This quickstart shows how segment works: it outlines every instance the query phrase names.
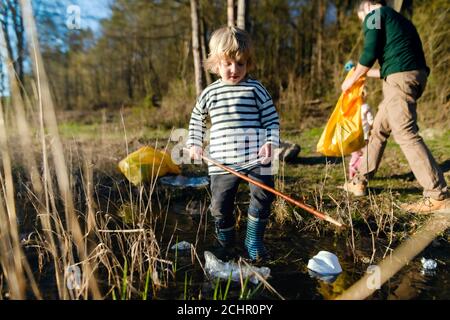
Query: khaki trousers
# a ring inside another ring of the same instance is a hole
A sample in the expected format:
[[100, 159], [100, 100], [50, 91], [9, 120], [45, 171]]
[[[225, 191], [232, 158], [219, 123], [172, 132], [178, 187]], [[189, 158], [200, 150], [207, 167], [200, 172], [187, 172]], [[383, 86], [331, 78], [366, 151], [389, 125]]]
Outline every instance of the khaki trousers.
[[414, 175], [424, 190], [423, 195], [437, 200], [441, 200], [447, 197], [447, 187], [443, 173], [418, 132], [419, 130], [417, 123], [416, 102], [422, 94], [425, 88], [427, 80], [427, 74], [425, 70], [417, 70], [390, 74], [383, 82], [383, 92], [384, 98], [380, 105], [375, 118], [368, 145], [364, 150], [363, 160], [360, 168], [359, 173], [367, 178], [373, 177], [379, 166], [388, 139], [391, 134], [396, 142], [400, 147], [406, 158]]

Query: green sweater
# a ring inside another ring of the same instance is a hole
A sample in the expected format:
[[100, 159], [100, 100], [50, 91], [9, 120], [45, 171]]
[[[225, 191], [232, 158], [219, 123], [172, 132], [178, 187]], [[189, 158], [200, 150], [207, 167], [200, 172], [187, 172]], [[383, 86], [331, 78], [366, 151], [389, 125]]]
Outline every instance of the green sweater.
[[366, 16], [363, 24], [363, 28], [365, 39], [363, 52], [359, 60], [359, 64], [371, 68], [377, 59], [381, 67], [381, 77], [384, 78], [391, 74], [399, 72], [424, 69], [429, 70], [426, 63], [421, 41], [417, 31], [412, 22], [407, 19], [388, 6], [384, 6], [381, 8], [373, 11]]

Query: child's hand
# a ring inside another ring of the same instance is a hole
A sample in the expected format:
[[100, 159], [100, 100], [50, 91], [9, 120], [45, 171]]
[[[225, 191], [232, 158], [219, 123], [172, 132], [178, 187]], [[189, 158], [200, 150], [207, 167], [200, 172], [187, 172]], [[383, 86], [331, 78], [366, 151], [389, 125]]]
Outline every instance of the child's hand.
[[191, 159], [198, 160], [202, 160], [203, 150], [201, 147], [197, 146], [191, 146], [189, 149], [189, 155]]
[[270, 163], [272, 159], [272, 144], [270, 143], [265, 143], [260, 149], [258, 153], [258, 155], [261, 159], [261, 164], [265, 165], [266, 164]]

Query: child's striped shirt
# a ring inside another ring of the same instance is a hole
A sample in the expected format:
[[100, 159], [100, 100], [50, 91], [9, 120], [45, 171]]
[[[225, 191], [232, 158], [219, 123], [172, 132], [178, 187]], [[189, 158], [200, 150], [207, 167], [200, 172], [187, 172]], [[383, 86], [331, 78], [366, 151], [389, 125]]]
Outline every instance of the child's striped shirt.
[[[192, 113], [189, 126], [189, 134], [186, 146], [202, 146], [207, 132], [206, 127], [206, 121], [208, 114], [211, 121], [209, 152], [209, 156], [223, 164], [231, 167], [237, 171], [252, 168], [258, 165], [255, 161], [259, 150], [264, 143], [271, 142], [276, 148], [279, 144], [279, 118], [271, 97], [262, 84], [258, 81], [248, 78], [235, 85], [229, 85], [220, 80], [216, 81], [205, 89], [199, 97]], [[209, 164], [209, 175], [223, 174], [228, 172]]]

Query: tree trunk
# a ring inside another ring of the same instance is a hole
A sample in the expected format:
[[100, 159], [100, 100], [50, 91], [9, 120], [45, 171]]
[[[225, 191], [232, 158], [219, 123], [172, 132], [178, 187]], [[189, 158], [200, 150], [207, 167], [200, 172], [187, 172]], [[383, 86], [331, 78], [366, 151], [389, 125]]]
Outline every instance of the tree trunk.
[[325, 0], [319, 0], [318, 3], [318, 17], [317, 40], [316, 44], [317, 54], [317, 83], [320, 85], [322, 81], [322, 75], [323, 71], [322, 64], [322, 59], [323, 37], [323, 31], [325, 16], [326, 8], [326, 4]]
[[246, 0], [238, 0], [237, 17], [237, 27], [244, 30], [246, 29], [246, 18], [245, 20], [246, 14]]
[[[201, 34], [200, 38], [201, 44], [201, 54], [203, 58], [206, 58], [207, 57], [206, 40], [206, 30], [207, 30], [206, 26], [205, 21], [202, 14], [200, 14], [202, 18], [201, 19], [201, 26], [200, 24], [201, 30]], [[205, 69], [205, 74], [206, 84], [208, 85], [212, 83], [212, 79], [211, 74], [207, 71]]]
[[160, 105], [160, 100], [162, 96], [162, 93], [160, 81], [158, 75], [150, 57], [148, 59], [148, 65], [150, 77], [151, 85], [151, 90], [153, 94], [152, 97], [152, 102], [154, 106], [159, 107]]
[[[8, 16], [9, 16], [7, 7], [3, 4], [1, 4], [1, 7], [2, 11], [0, 16], [1, 24], [5, 40], [5, 44], [7, 51], [8, 55], [13, 62], [14, 67], [14, 57], [13, 53], [12, 42], [10, 38], [9, 31], [10, 27], [8, 23]], [[18, 74], [18, 69], [14, 71]]]
[[313, 39], [313, 45], [311, 53], [311, 69], [310, 74], [311, 78], [310, 82], [314, 92], [319, 93], [321, 90], [322, 85], [323, 67], [322, 68], [323, 60], [323, 34], [324, 22], [326, 7], [326, 0], [316, 0], [311, 8], [311, 12], [315, 15], [315, 19], [312, 22], [312, 26], [314, 31], [311, 35]]
[[235, 26], [234, 9], [234, 0], [227, 0], [227, 25], [230, 26]]
[[[208, 55], [207, 52], [207, 30], [208, 30], [206, 22], [204, 18], [204, 14], [202, 9], [202, 5], [200, 4], [198, 12], [199, 12], [200, 30], [200, 35], [201, 55], [202, 59], [206, 59]], [[206, 85], [208, 85], [212, 83], [212, 77], [210, 73], [202, 67], [204, 74], [204, 78], [202, 79], [206, 80]]]
[[8, 2], [10, 9], [12, 13], [12, 18], [16, 39], [17, 53], [17, 57], [15, 63], [14, 61], [16, 71], [18, 74], [19, 81], [21, 82], [21, 92], [23, 95], [24, 79], [24, 57], [25, 53], [24, 46], [24, 31], [22, 17], [19, 11], [19, 6], [18, 2], [14, 1], [15, 2]]
[[198, 97], [203, 89], [202, 68], [201, 63], [201, 59], [199, 35], [199, 29], [198, 6], [198, 0], [190, 0], [191, 8], [192, 37], [192, 45], [194, 65], [195, 79], [196, 91]]
[[4, 103], [3, 98], [7, 96], [7, 94], [5, 86], [5, 81], [6, 81], [4, 69], [2, 61], [0, 59], [0, 103]]

